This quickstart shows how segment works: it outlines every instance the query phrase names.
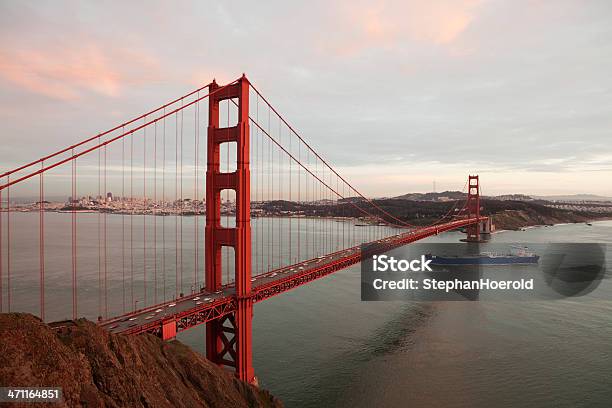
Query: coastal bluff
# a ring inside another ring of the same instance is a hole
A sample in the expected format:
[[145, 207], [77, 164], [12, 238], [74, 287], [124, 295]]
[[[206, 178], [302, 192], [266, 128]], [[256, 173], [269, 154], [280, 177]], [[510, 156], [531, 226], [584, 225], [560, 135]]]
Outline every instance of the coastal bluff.
[[[86, 319], [68, 322], [58, 329], [46, 324], [33, 315], [18, 313], [0, 314], [0, 384], [4, 386], [61, 387], [63, 391], [63, 403], [55, 406], [76, 407], [283, 407], [283, 403], [268, 392], [240, 381], [179, 341], [165, 342], [152, 335], [127, 336], [109, 333]], [[12, 406], [26, 406], [26, 404], [15, 404]]]

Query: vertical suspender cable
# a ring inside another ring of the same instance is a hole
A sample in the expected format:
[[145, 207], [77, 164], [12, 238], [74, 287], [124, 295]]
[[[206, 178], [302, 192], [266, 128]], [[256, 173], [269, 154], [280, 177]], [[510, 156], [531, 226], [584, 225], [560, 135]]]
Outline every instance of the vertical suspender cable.
[[[184, 204], [183, 187], [183, 152], [184, 144], [183, 146], [184, 137], [183, 139], [184, 123], [184, 112], [181, 108], [181, 118], [180, 139], [180, 163], [179, 167], [180, 173], [180, 219], [180, 257], [179, 261], [180, 265], [180, 294], [183, 293], [183, 279], [184, 275], [183, 262], [183, 208]], [[181, 100], [181, 107], [183, 106], [183, 100]]]
[[[297, 261], [300, 262], [301, 260], [301, 231], [300, 227], [303, 223], [301, 218], [298, 218], [297, 223]], [[301, 170], [298, 165], [297, 173], [298, 197], [297, 195], [298, 208], [302, 208], [301, 197], [301, 176], [300, 178]], [[297, 140], [298, 148], [298, 160], [301, 161], [301, 144], [299, 140]]]
[[134, 204], [133, 185], [133, 179], [134, 181], [133, 172], [134, 144], [134, 135], [133, 132], [130, 136], [130, 284], [131, 302], [131, 306], [135, 311], [136, 307], [134, 296], [134, 256], [133, 233]]
[[[73, 321], [77, 318], [78, 313], [77, 306], [77, 228], [76, 207], [76, 203], [74, 200], [71, 204], [72, 214], [72, 252], [72, 303]], [[73, 198], [77, 198], [77, 187], [76, 183], [77, 169], [77, 158], [72, 158], [72, 194]], [[71, 153], [74, 157], [74, 148]]]
[[[266, 208], [265, 204], [266, 192], [265, 188], [266, 184], [264, 181], [267, 168], [267, 162], [265, 159], [265, 155], [267, 150], [265, 145], [266, 141], [261, 134], [261, 133], [257, 127], [260, 145], [259, 147], [260, 151], [259, 157], [260, 167], [260, 177], [259, 181], [260, 199], [262, 205], [262, 209]], [[260, 242], [261, 247], [260, 252], [260, 261], [261, 265], [260, 270], [260, 274], [264, 271], [266, 266], [265, 263], [268, 259], [265, 252], [267, 252], [268, 248], [267, 242], [264, 242], [264, 239], [267, 239], [267, 235], [265, 234], [265, 230], [269, 221], [268, 217], [262, 219], [262, 223], [260, 229], [260, 233], [261, 237]]]
[[[10, 314], [11, 311], [11, 240], [10, 217], [11, 206], [10, 195], [10, 185], [7, 189], [7, 245], [7, 309]], [[10, 183], [10, 176], [7, 176], [7, 184]]]
[[[230, 248], [226, 248], [226, 257], [225, 264], [227, 264], [227, 276], [226, 283], [229, 284], [231, 280], [231, 273], [230, 269], [229, 256], [231, 252]], [[230, 173], [230, 143], [225, 143], [226, 149], [226, 173]], [[230, 128], [230, 104], [227, 100], [227, 119], [226, 126], [229, 137]], [[230, 193], [229, 188], [226, 192], [226, 208], [229, 210], [230, 206]], [[225, 217], [229, 219], [230, 210], [228, 213]], [[237, 214], [237, 209], [235, 209], [235, 217]], [[235, 204], [237, 201], [236, 196], [235, 198]]]
[[[293, 264], [292, 251], [292, 229], [293, 219], [292, 214], [290, 214], [289, 223], [289, 264]], [[292, 161], [293, 160], [289, 159], [289, 196], [288, 201], [290, 205], [293, 203], [292, 188], [293, 175], [292, 172]], [[291, 133], [289, 133], [289, 150], [293, 154], [291, 141], [292, 141]]]
[[[273, 225], [274, 215], [273, 213], [268, 222], [268, 233], [267, 238], [268, 242], [268, 257], [267, 255], [268, 263], [268, 271], [270, 270], [271, 264], [273, 269], [274, 259], [274, 241], [272, 233], [273, 233]], [[268, 184], [267, 193], [267, 198], [268, 204], [270, 209], [273, 210], [273, 206], [270, 205], [273, 201], [271, 194], [271, 184], [272, 186], [271, 177], [273, 176], [272, 153], [272, 149], [270, 141], [268, 141], [268, 159], [267, 161], [268, 165], [267, 186]], [[270, 131], [270, 111], [268, 108], [268, 134]]]
[[[282, 223], [283, 219], [282, 214], [279, 210], [279, 228], [278, 226], [279, 238], [278, 240], [279, 244], [279, 267], [283, 266], [282, 265], [283, 257], [282, 245], [283, 241], [282, 230]], [[278, 169], [279, 167], [279, 176], [278, 174], [279, 180], [278, 179], [279, 186], [279, 203], [281, 203], [283, 199], [282, 180], [283, 165], [282, 158], [282, 152], [279, 148], [278, 152], [279, 160]], [[279, 119], [279, 140], [282, 145], [282, 136], [281, 123]]]
[[[315, 239], [314, 256], [319, 256], [319, 253], [321, 245], [321, 241], [322, 225], [321, 218], [317, 218], [317, 228], [318, 230], [314, 237]], [[313, 177], [313, 191], [315, 194], [315, 204], [317, 211], [317, 213], [320, 217], [321, 213], [320, 205], [320, 187], [317, 182], [316, 178]], [[318, 160], [315, 156], [315, 174], [320, 178], [318, 166]]]
[[179, 267], [178, 260], [179, 262], [178, 235], [178, 199], [179, 201], [178, 192], [178, 111], [175, 115], [175, 184], [175, 199], [174, 203], [175, 237], [175, 298], [178, 298], [179, 292]]
[[0, 190], [0, 313], [4, 312], [3, 311], [3, 227], [2, 229], [3, 211], [2, 190]]
[[[100, 321], [102, 314], [102, 263], [101, 232], [101, 149], [97, 149], [98, 155], [98, 191], [97, 200], [98, 206], [97, 227], [98, 249], [98, 318]], [[98, 137], [98, 144], [100, 144], [100, 137]]]
[[[103, 251], [104, 267], [104, 317], [108, 319], [108, 298], [107, 275], [107, 212], [105, 209], [103, 216], [103, 221], [104, 225], [103, 232]], [[107, 178], [107, 145], [104, 145], [104, 191], [103, 198], [106, 208], [108, 199]]]
[[[126, 301], [125, 278], [125, 138], [122, 138], [122, 187], [121, 202], [122, 212], [121, 216], [122, 224], [122, 285], [122, 299], [123, 297], [122, 308], [123, 314], [127, 313], [126, 312]], [[125, 129], [126, 128], [122, 127], [122, 133], [125, 133]]]
[[[146, 212], [148, 204], [147, 202], [146, 185], [146, 126], [143, 129], [143, 212], [142, 216], [143, 222], [143, 307], [147, 307], [147, 258], [146, 229], [147, 219]], [[146, 115], [144, 121], [146, 124]]]
[[163, 302], [167, 301], [166, 300], [166, 232], [165, 228], [166, 214], [166, 206], [165, 183], [166, 150], [166, 128], [165, 107], [164, 109], [162, 145], [162, 204], [162, 258], [163, 292]]
[[[306, 242], [305, 249], [306, 254], [305, 258], [309, 258], [310, 251], [310, 247], [309, 243], [310, 237], [309, 230], [312, 224], [309, 218], [313, 216], [309, 213], [308, 216], [305, 220]], [[309, 175], [305, 172], [305, 196], [304, 203], [311, 204], [308, 194], [309, 181], [308, 179]], [[308, 151], [306, 151], [306, 156], [308, 168], [310, 168], [310, 156]], [[312, 206], [307, 204], [306, 208], [311, 211]]]
[[[198, 241], [198, 220], [199, 214], [198, 207], [198, 162], [199, 150], [198, 141], [199, 137], [198, 133], [199, 125], [199, 102], [194, 105], [194, 192], [192, 206], [194, 213], [194, 283], [194, 287], [197, 291], [198, 279], [198, 252], [199, 248]], [[198, 99], [199, 97], [199, 91], [198, 93]]]
[[[339, 220], [336, 220], [336, 250], [340, 249], [340, 224]], [[336, 206], [335, 204], [334, 214], [339, 217], [340, 216], [340, 212], [338, 210], [338, 205], [340, 201], [340, 198], [336, 197]], [[340, 183], [338, 179], [338, 176], [336, 176], [336, 191], [340, 191]]]
[[[43, 322], [45, 319], [45, 312], [44, 308], [45, 304], [45, 278], [44, 235], [44, 210], [45, 212], [44, 203], [44, 173], [41, 171], [39, 182], [39, 247], [40, 291], [40, 317]], [[41, 161], [41, 169], [44, 168], [44, 161]]]
[[154, 167], [153, 195], [153, 247], [154, 269], [154, 285], [153, 304], [158, 304], [157, 266], [158, 262], [157, 255], [157, 210], [158, 206], [157, 197], [157, 122], [155, 122], [154, 127], [154, 153], [153, 157]]

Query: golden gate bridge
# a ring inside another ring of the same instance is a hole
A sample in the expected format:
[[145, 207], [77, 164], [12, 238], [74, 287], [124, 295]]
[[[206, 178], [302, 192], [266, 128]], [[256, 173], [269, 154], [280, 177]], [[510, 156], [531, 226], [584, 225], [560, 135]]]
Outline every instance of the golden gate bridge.
[[[377, 250], [384, 251], [451, 230], [466, 228], [468, 242], [479, 242], [488, 217], [481, 216], [479, 176], [468, 176], [466, 200], [454, 202], [445, 214], [428, 226], [415, 226], [394, 215], [355, 188], [318, 154], [244, 75], [223, 86], [213, 82], [120, 125], [0, 175], [0, 307], [0, 311], [33, 311], [46, 321], [46, 308], [56, 303], [54, 315], [97, 316], [100, 325], [112, 332], [129, 334], [152, 333], [166, 340], [194, 326], [206, 324], [206, 353], [209, 360], [233, 370], [238, 378], [251, 382], [256, 379], [252, 365], [252, 305], [360, 262], [362, 243], [376, 243]], [[48, 193], [70, 196], [62, 208], [52, 207]], [[35, 205], [18, 206], [16, 197], [36, 195]], [[34, 303], [30, 293], [37, 285], [39, 297]], [[107, 192], [122, 191], [118, 199]], [[205, 224], [200, 226], [200, 215], [205, 214]]]

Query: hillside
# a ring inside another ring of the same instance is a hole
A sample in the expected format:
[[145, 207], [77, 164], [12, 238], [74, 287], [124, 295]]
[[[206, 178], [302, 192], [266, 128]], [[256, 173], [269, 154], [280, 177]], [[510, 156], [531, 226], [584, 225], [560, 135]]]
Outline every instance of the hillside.
[[602, 214], [591, 213], [587, 212], [579, 212], [556, 209], [532, 202], [512, 201], [486, 200], [482, 200], [483, 214], [492, 216], [493, 222], [498, 230], [515, 230], [526, 226], [543, 225], [548, 225], [560, 223], [569, 223], [584, 222], [600, 218], [602, 218]]
[[[459, 214], [455, 209], [462, 208], [466, 200], [454, 201], [429, 201], [409, 200], [405, 198], [390, 198], [372, 200], [375, 205], [362, 199], [354, 198], [339, 202], [343, 205], [336, 205], [332, 203], [299, 203], [292, 201], [272, 201], [259, 204], [257, 208], [262, 211], [261, 215], [272, 216], [293, 216], [297, 215], [311, 217], [343, 217], [368, 219], [360, 208], [372, 214], [382, 214], [381, 209], [397, 218], [414, 225], [428, 225], [437, 221], [443, 216], [448, 215]], [[481, 199], [482, 215], [492, 215], [497, 229], [518, 229], [526, 226], [562, 223], [581, 222], [612, 217], [611, 213], [600, 213], [585, 211], [578, 211], [554, 208], [547, 206], [546, 202]], [[372, 219], [368, 222], [378, 222]]]
[[575, 194], [571, 195], [561, 195], [539, 196], [535, 197], [538, 199], [550, 201], [597, 201], [599, 202], [612, 201], [612, 197], [602, 196], [594, 194]]
[[464, 199], [466, 195], [465, 193], [458, 191], [446, 191], [442, 192], [415, 193], [409, 193], [393, 198], [399, 199], [415, 201], [436, 201], [453, 200]]
[[242, 382], [233, 377], [178, 341], [164, 342], [152, 335], [127, 336], [108, 333], [90, 321], [81, 319], [58, 332], [30, 314], [0, 314], [0, 383], [4, 386], [59, 386], [63, 388], [64, 406], [69, 407], [260, 407], [282, 407], [282, 403], [267, 392]]

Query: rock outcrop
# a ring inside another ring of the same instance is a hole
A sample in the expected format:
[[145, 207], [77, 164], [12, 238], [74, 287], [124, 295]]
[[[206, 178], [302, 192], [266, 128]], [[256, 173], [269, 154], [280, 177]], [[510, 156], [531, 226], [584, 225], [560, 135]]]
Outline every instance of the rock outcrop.
[[165, 342], [152, 335], [126, 336], [109, 333], [88, 320], [82, 319], [62, 325], [62, 329], [52, 328], [31, 314], [0, 314], [0, 385], [5, 386], [27, 386], [62, 387], [65, 407], [282, 407], [282, 403], [267, 392], [240, 381], [185, 345], [177, 341]]

